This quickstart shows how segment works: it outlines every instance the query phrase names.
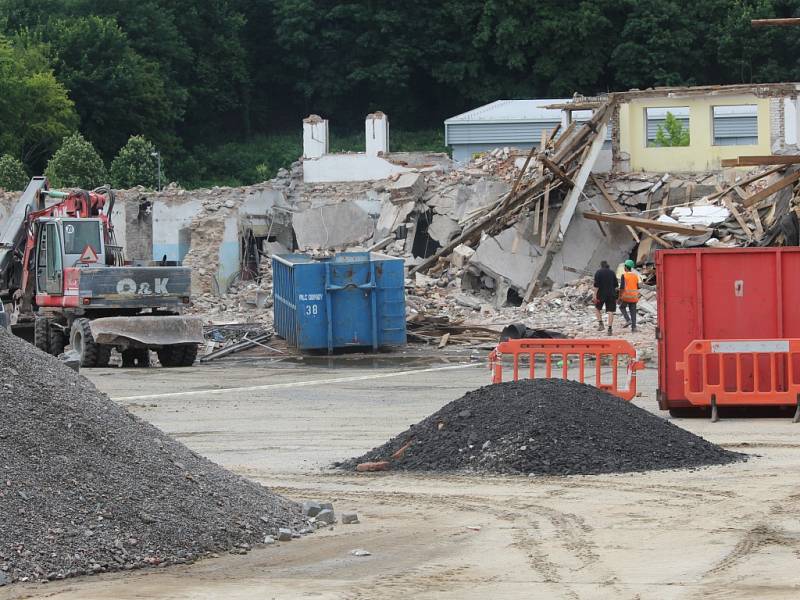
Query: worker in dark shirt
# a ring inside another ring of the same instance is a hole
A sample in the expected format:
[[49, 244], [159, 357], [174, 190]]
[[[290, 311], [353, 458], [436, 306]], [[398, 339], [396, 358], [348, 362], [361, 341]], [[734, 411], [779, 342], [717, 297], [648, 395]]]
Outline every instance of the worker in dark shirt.
[[608, 316], [608, 322], [607, 335], [612, 335], [613, 320], [616, 309], [618, 282], [616, 275], [610, 268], [606, 260], [601, 262], [601, 268], [594, 274], [595, 301], [595, 305], [598, 323], [598, 330], [602, 331], [604, 327], [602, 315], [602, 310], [604, 305]]

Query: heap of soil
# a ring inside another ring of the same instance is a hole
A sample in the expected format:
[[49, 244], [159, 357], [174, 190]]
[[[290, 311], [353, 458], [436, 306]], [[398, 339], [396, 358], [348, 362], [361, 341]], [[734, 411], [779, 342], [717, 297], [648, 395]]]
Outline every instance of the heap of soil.
[[16, 581], [57, 579], [84, 574], [190, 561], [213, 552], [228, 551], [243, 553], [282, 527], [301, 527], [303, 522], [299, 506], [203, 458], [109, 400], [86, 379], [24, 341], [0, 331], [0, 585]]
[[536, 379], [490, 385], [468, 393], [382, 445], [361, 456], [339, 465], [345, 468], [354, 468], [361, 463], [389, 460], [390, 469], [421, 471], [465, 471], [489, 473], [558, 475], [611, 473], [665, 469], [680, 469], [728, 463], [743, 459], [744, 455], [730, 452], [630, 403], [593, 387], [575, 382], [555, 379]]

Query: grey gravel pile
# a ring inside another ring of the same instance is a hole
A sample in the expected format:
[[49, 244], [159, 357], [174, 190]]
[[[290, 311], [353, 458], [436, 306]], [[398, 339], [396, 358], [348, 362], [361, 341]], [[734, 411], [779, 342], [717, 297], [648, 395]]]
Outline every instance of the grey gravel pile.
[[389, 460], [391, 469], [422, 471], [465, 471], [489, 473], [553, 475], [592, 474], [670, 469], [682, 469], [740, 461], [746, 456], [728, 451], [674, 425], [662, 418], [594, 387], [575, 382], [555, 379], [536, 379], [490, 385], [468, 393], [382, 445], [339, 466], [354, 469], [359, 463]]
[[188, 562], [215, 552], [244, 553], [268, 535], [276, 536], [280, 527], [296, 530], [305, 524], [300, 507], [257, 484], [221, 468], [110, 401], [85, 379], [28, 343], [6, 334], [0, 334], [0, 584], [18, 581], [42, 581], [93, 573]]

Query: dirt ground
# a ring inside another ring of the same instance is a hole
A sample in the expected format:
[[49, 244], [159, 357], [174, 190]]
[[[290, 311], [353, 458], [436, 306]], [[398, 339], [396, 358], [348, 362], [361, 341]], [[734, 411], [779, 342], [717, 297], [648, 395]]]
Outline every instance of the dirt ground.
[[[326, 599], [427, 598], [479, 599], [492, 598], [642, 599], [705, 598], [800, 598], [800, 426], [786, 419], [675, 420], [678, 424], [728, 448], [752, 454], [748, 463], [677, 472], [554, 478], [443, 476], [337, 473], [325, 468], [333, 461], [361, 453], [490, 378], [485, 365], [470, 363], [467, 355], [438, 361], [385, 357], [273, 362], [238, 358], [186, 369], [94, 370], [84, 372], [111, 397], [205, 455], [292, 498], [332, 501], [338, 511], [358, 511], [362, 524], [337, 527], [299, 540], [254, 550], [246, 556], [225, 555], [186, 566], [81, 578], [44, 585], [28, 584], [0, 589], [0, 598], [105, 599], [198, 599], [303, 598]], [[655, 412], [655, 370], [639, 375], [644, 394], [636, 403]], [[371, 557], [351, 556], [356, 547], [370, 551]]]

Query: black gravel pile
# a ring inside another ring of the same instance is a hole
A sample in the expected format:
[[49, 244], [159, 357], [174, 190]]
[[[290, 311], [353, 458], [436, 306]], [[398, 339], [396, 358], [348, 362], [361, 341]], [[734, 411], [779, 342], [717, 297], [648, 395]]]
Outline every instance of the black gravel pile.
[[299, 506], [199, 456], [180, 443], [116, 405], [84, 378], [24, 341], [0, 332], [0, 585], [16, 581], [58, 579], [76, 575], [192, 561], [210, 553], [228, 551], [243, 553], [282, 527], [297, 528], [304, 524]]
[[[379, 447], [358, 458], [352, 459], [339, 466], [353, 468], [360, 463], [390, 460], [390, 469], [422, 471], [465, 471], [489, 473], [558, 475], [611, 473], [665, 469], [679, 469], [727, 463], [743, 459], [744, 455], [725, 450], [661, 418], [596, 388], [575, 382], [552, 379], [537, 379], [490, 385], [468, 393]], [[389, 458], [407, 445], [400, 458]]]

